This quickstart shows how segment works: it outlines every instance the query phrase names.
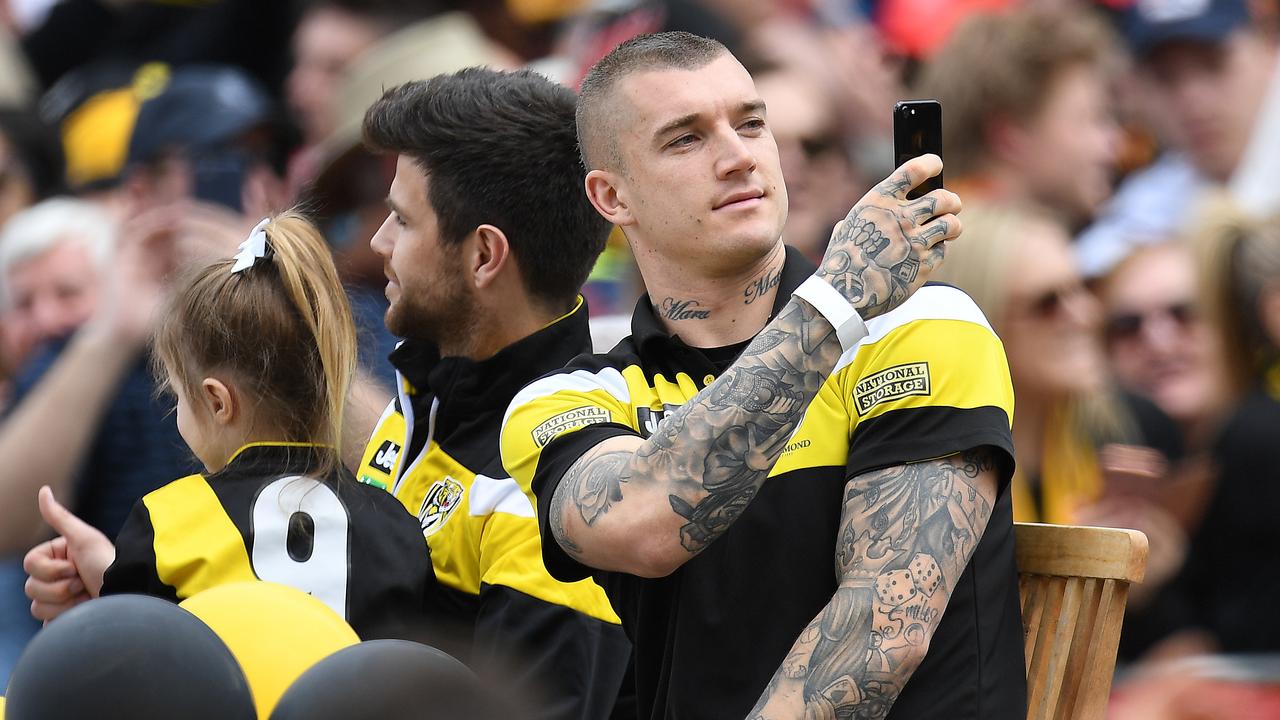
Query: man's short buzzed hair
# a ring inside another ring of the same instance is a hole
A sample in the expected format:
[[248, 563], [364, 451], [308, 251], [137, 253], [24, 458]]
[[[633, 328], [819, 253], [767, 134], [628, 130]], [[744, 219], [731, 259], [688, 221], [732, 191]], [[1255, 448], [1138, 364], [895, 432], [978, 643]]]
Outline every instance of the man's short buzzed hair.
[[621, 162], [611, 121], [616, 112], [607, 101], [619, 81], [634, 72], [675, 68], [686, 69], [699, 69], [730, 51], [719, 41], [680, 31], [639, 35], [620, 44], [593, 66], [582, 81], [576, 113], [577, 136], [583, 164], [589, 170], [607, 166], [618, 168]]

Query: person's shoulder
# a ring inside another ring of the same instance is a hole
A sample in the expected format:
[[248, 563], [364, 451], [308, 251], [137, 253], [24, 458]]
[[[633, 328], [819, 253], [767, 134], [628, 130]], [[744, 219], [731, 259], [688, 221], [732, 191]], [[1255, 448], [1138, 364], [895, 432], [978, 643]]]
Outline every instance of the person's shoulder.
[[200, 474], [192, 474], [174, 480], [142, 496], [135, 505], [135, 512], [143, 511], [155, 522], [157, 517], [162, 518], [169, 524], [181, 526], [197, 522], [210, 508], [210, 501], [216, 506], [221, 504], [206, 477]]
[[953, 322], [969, 323], [978, 326], [994, 334], [990, 323], [980, 308], [966, 292], [955, 286], [938, 282], [930, 282], [920, 288], [897, 308], [867, 322], [868, 335], [863, 344], [875, 343], [904, 328], [921, 323], [920, 329], [928, 329], [930, 323]]
[[868, 336], [843, 354], [829, 380], [840, 387], [854, 414], [863, 421], [891, 410], [930, 407], [961, 408], [996, 407], [1012, 413], [1012, 385], [1003, 345], [978, 305], [958, 287], [933, 282], [921, 288], [898, 308], [868, 322]]
[[561, 391], [581, 391], [602, 390], [614, 397], [629, 403], [630, 393], [623, 372], [626, 368], [640, 364], [640, 357], [632, 337], [626, 337], [607, 353], [591, 353], [579, 355], [562, 367], [538, 377], [527, 384], [514, 396], [509, 406], [508, 411], [535, 398], [551, 395]]
[[207, 486], [207, 480], [203, 474], [194, 473], [173, 480], [150, 492], [143, 496], [143, 500], [154, 499], [168, 499], [189, 494], [197, 487]]

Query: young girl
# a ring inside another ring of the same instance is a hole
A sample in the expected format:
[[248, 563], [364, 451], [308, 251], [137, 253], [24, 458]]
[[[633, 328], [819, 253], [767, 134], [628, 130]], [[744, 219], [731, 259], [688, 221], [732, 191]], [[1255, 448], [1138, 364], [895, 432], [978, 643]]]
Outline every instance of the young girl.
[[[288, 213], [261, 222], [234, 259], [212, 263], [179, 287], [158, 323], [153, 351], [158, 372], [176, 397], [178, 431], [209, 472], [173, 481], [139, 501], [116, 540], [115, 560], [105, 574], [100, 593], [143, 593], [178, 601], [216, 585], [258, 578], [293, 586], [323, 601], [345, 618], [362, 638], [400, 636], [421, 622], [425, 592], [433, 579], [429, 555], [418, 524], [388, 492], [355, 482], [339, 462], [339, 447], [345, 398], [355, 365], [355, 332], [348, 304], [328, 250], [319, 233], [300, 215]], [[78, 571], [88, 587], [95, 569], [82, 564]]]

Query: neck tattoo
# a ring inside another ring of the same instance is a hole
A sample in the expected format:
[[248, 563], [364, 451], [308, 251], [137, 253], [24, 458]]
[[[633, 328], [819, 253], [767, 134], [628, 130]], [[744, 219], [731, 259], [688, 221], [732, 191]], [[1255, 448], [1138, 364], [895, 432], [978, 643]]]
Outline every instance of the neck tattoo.
[[674, 321], [685, 320], [697, 320], [708, 319], [711, 313], [710, 309], [699, 309], [703, 307], [695, 300], [689, 299], [682, 301], [667, 296], [656, 309], [663, 318]]
[[762, 297], [768, 292], [780, 284], [782, 269], [780, 268], [771, 272], [767, 272], [750, 283], [744, 290], [743, 294], [745, 299], [744, 304], [749, 304]]

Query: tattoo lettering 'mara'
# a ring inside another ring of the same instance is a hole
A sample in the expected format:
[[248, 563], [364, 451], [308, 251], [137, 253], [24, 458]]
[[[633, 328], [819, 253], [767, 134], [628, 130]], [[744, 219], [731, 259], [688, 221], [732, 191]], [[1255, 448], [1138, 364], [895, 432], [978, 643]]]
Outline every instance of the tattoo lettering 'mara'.
[[658, 314], [665, 319], [675, 321], [708, 319], [711, 313], [710, 309], [705, 309], [695, 300], [689, 299], [683, 300], [667, 297], [657, 307]]
[[884, 718], [923, 657], [923, 651], [941, 619], [952, 590], [973, 553], [991, 515], [994, 498], [994, 452], [984, 448], [930, 462], [908, 464], [862, 475], [848, 483], [836, 555], [836, 569], [841, 584], [830, 602], [803, 632], [751, 713], [750, 718]]

